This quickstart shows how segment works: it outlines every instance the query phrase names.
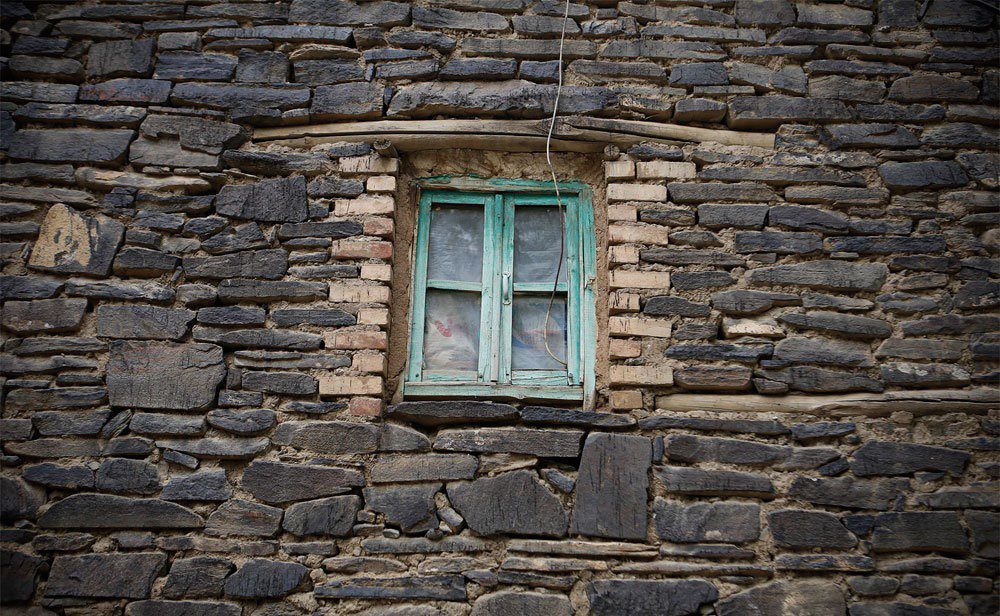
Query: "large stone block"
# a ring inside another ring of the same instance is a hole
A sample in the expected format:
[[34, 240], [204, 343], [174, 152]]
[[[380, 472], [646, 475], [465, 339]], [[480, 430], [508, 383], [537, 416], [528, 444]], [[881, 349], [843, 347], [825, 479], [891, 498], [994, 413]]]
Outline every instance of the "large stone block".
[[435, 496], [442, 484], [430, 483], [401, 486], [383, 486], [364, 488], [365, 507], [384, 514], [388, 524], [400, 527], [404, 533], [421, 533], [437, 527], [438, 523], [435, 505]]
[[225, 581], [224, 590], [226, 596], [243, 599], [274, 599], [283, 597], [308, 583], [308, 569], [301, 564], [258, 559], [249, 560]]
[[259, 460], [252, 463], [244, 472], [240, 486], [247, 490], [257, 499], [269, 504], [278, 504], [340, 494], [349, 491], [351, 487], [364, 485], [364, 478], [359, 471], [326, 466], [287, 463]]
[[877, 514], [872, 537], [872, 549], [877, 552], [944, 552], [967, 553], [969, 549], [969, 540], [955, 512], [896, 512]]
[[5, 604], [29, 601], [35, 593], [37, 575], [45, 560], [19, 551], [3, 549], [0, 553], [0, 573], [4, 582], [0, 588], [0, 603]]
[[452, 504], [462, 515], [471, 529], [479, 535], [518, 534], [557, 537], [565, 536], [568, 522], [566, 513], [558, 497], [554, 494], [531, 471], [519, 470], [481, 479], [471, 482], [458, 482], [447, 484], [447, 494]]
[[17, 131], [9, 142], [8, 153], [11, 158], [43, 162], [109, 165], [122, 163], [135, 132], [127, 129], [106, 129], [61, 128], [44, 130], [24, 129]]
[[[361, 500], [358, 496], [349, 495], [345, 496], [337, 496], [298, 503], [291, 506], [286, 510], [282, 524], [284, 530], [296, 536], [317, 535], [340, 537], [349, 535], [354, 524], [357, 513], [361, 505]], [[433, 506], [433, 497], [430, 504]]]
[[482, 428], [480, 429], [457, 429], [440, 431], [434, 441], [434, 448], [439, 450], [480, 453], [509, 453], [558, 458], [577, 457], [583, 432], [574, 430], [544, 430], [524, 428]]
[[652, 452], [650, 441], [646, 437], [591, 432], [584, 445], [576, 487], [575, 502], [572, 513], [571, 533], [621, 539], [644, 539], [646, 535], [647, 519], [646, 501]]
[[49, 575], [45, 593], [46, 598], [56, 598], [61, 597], [83, 599], [116, 598], [141, 599], [149, 598], [154, 580], [167, 563], [167, 555], [160, 553], [136, 553], [132, 554], [88, 554], [80, 556], [59, 556], [55, 558]]
[[756, 541], [760, 533], [760, 508], [757, 504], [735, 502], [699, 503], [691, 505], [657, 498], [654, 505], [655, 521], [657, 534], [665, 540], [676, 543], [718, 542], [741, 543]]
[[302, 222], [308, 217], [308, 201], [305, 178], [301, 176], [294, 176], [289, 178], [264, 180], [253, 184], [237, 185], [229, 185], [222, 188], [215, 201], [216, 211], [221, 215], [266, 222]]
[[81, 325], [87, 309], [87, 299], [53, 299], [26, 301], [9, 301], [4, 303], [0, 321], [3, 328], [17, 335], [28, 335], [42, 333], [55, 333], [76, 331]]
[[172, 343], [136, 342], [117, 341], [112, 343], [108, 365], [107, 380], [111, 405], [116, 406], [162, 409], [187, 410], [206, 407], [214, 401], [216, 389], [226, 374], [221, 347], [200, 343], [177, 344]]
[[200, 528], [203, 524], [202, 518], [194, 512], [180, 505], [156, 499], [138, 499], [119, 496], [92, 494], [74, 494], [51, 505], [38, 519], [38, 526], [45, 528], [96, 528], [113, 529], [120, 528], [167, 529]]
[[124, 225], [103, 215], [86, 216], [62, 204], [57, 203], [48, 209], [27, 265], [33, 269], [62, 274], [80, 274], [96, 276], [107, 276], [110, 272], [113, 260], [124, 236]]
[[843, 592], [834, 582], [820, 581], [791, 581], [781, 580], [740, 592], [724, 599], [717, 604], [718, 616], [743, 616], [749, 614], [764, 616], [784, 616], [792, 614], [799, 614], [813, 616], [843, 616], [847, 610]]
[[175, 340], [183, 338], [188, 331], [188, 325], [195, 319], [195, 311], [140, 305], [101, 305], [97, 311], [97, 334], [102, 337], [130, 339]]
[[946, 472], [958, 477], [963, 473], [970, 459], [970, 455], [965, 452], [943, 447], [918, 444], [887, 441], [868, 441], [854, 452], [851, 467], [852, 472], [859, 476], [886, 476], [911, 474], [920, 471]]
[[828, 549], [846, 549], [857, 545], [857, 539], [849, 532], [835, 515], [820, 511], [785, 509], [768, 513], [768, 524], [773, 538], [778, 545], [795, 549], [823, 548]]
[[473, 605], [471, 616], [571, 616], [573, 612], [569, 599], [563, 595], [544, 593], [506, 590], [480, 596]]
[[386, 411], [386, 416], [391, 419], [401, 420], [428, 426], [435, 426], [459, 423], [471, 423], [502, 422], [515, 420], [518, 416], [517, 409], [508, 404], [500, 404], [489, 402], [461, 401], [440, 401], [438, 402], [403, 402], [389, 406]]
[[705, 580], [633, 580], [603, 579], [590, 582], [587, 586], [587, 596], [593, 616], [630, 616], [642, 614], [656, 614], [660, 616], [689, 616], [700, 613], [700, 605], [716, 601], [718, 594], [716, 588]]
[[225, 578], [236, 569], [230, 560], [214, 556], [196, 556], [191, 558], [182, 558], [174, 559], [161, 594], [165, 597], [172, 599], [187, 599], [212, 598], [221, 596]]

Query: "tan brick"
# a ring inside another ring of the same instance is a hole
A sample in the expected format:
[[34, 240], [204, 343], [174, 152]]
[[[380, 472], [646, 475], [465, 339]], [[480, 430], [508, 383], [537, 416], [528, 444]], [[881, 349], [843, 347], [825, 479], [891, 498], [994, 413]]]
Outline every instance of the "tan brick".
[[638, 211], [636, 205], [624, 204], [612, 204], [607, 207], [608, 221], [618, 221], [633, 222], [637, 220]]
[[669, 273], [665, 272], [614, 270], [610, 274], [610, 284], [611, 288], [632, 288], [655, 289], [669, 289]]
[[389, 319], [389, 313], [388, 309], [382, 308], [361, 308], [357, 314], [357, 321], [359, 325], [376, 325], [383, 326], [388, 325]]
[[610, 342], [610, 357], [613, 359], [627, 359], [641, 356], [641, 346], [640, 341], [623, 339], [612, 339]]
[[613, 336], [632, 337], [630, 336], [642, 337], [669, 338], [672, 330], [671, 322], [665, 320], [642, 317], [632, 317], [614, 316], [609, 318], [609, 333]]
[[379, 241], [343, 240], [337, 240], [332, 243], [331, 250], [332, 257], [336, 259], [365, 259], [374, 258], [390, 260], [392, 256], [392, 246], [391, 242]]
[[363, 195], [356, 198], [336, 200], [334, 203], [334, 215], [341, 216], [380, 215], [393, 213], [395, 205], [392, 197], [387, 195]]
[[380, 218], [367, 218], [362, 222], [364, 235], [380, 237], [392, 237], [394, 233], [394, 224], [392, 219]]
[[621, 291], [614, 291], [609, 294], [609, 310], [612, 312], [637, 312], [640, 308], [640, 295]]
[[610, 393], [610, 404], [612, 409], [619, 410], [631, 410], [643, 408], [642, 392], [639, 390], [617, 390]]
[[785, 333], [784, 329], [773, 319], [768, 317], [762, 317], [755, 319], [741, 319], [727, 318], [723, 319], [722, 330], [725, 338], [735, 338], [743, 336], [750, 336], [774, 338], [780, 338], [784, 337]]
[[397, 174], [399, 162], [396, 158], [383, 158], [374, 153], [369, 155], [353, 157], [343, 157], [339, 159], [339, 167], [342, 172], [347, 173], [372, 174]]
[[695, 163], [683, 162], [655, 161], [645, 161], [636, 163], [637, 178], [642, 179], [669, 179], [694, 178], [697, 173]]
[[605, 171], [606, 180], [621, 179], [630, 179], [635, 177], [635, 162], [627, 160], [620, 161], [608, 161], [604, 163]]
[[367, 285], [347, 283], [331, 283], [330, 288], [330, 301], [340, 303], [375, 303], [388, 304], [390, 300], [390, 291], [389, 287], [381, 285]]
[[381, 176], [373, 176], [366, 179], [366, 191], [372, 193], [391, 193], [396, 190], [397, 182], [395, 177], [387, 175]]
[[612, 183], [607, 185], [607, 197], [609, 201], [665, 201], [667, 197], [667, 191], [666, 186], [661, 185], [643, 184], [630, 184]]
[[628, 224], [613, 224], [609, 226], [609, 243], [616, 244], [637, 243], [644, 244], [667, 245], [669, 228], [658, 225]]
[[636, 385], [659, 386], [668, 386], [673, 384], [672, 368], [668, 366], [642, 366], [612, 365], [610, 369], [610, 380], [612, 385]]
[[391, 280], [391, 266], [387, 264], [371, 263], [366, 263], [361, 265], [360, 276], [361, 279], [368, 280], [382, 281], [387, 282]]
[[324, 337], [326, 348], [344, 350], [384, 350], [387, 346], [387, 334], [382, 331], [352, 330], [336, 330], [325, 332]]
[[382, 376], [356, 376], [322, 375], [318, 377], [319, 387], [320, 396], [350, 396], [354, 395], [371, 396], [378, 396], [382, 395], [383, 381]]
[[383, 401], [377, 398], [359, 396], [351, 398], [348, 403], [348, 413], [352, 415], [361, 416], [376, 417], [380, 416], [383, 406]]
[[618, 245], [609, 247], [609, 262], [613, 264], [635, 264], [639, 263], [639, 247], [632, 245]]
[[385, 372], [386, 364], [386, 359], [384, 353], [355, 353], [352, 358], [352, 363], [351, 370], [364, 373], [376, 373], [381, 374]]

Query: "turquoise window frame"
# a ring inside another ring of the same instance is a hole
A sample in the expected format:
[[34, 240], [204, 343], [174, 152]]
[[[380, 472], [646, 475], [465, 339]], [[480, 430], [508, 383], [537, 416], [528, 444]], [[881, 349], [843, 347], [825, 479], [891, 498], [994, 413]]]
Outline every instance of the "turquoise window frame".
[[[588, 402], [594, 390], [594, 361], [596, 344], [594, 286], [596, 271], [596, 253], [592, 194], [586, 184], [574, 181], [560, 182], [559, 187], [565, 219], [565, 282], [561, 282], [558, 290], [567, 294], [567, 370], [511, 371], [511, 301], [505, 299], [519, 292], [551, 293], [549, 283], [504, 283], [512, 279], [513, 253], [513, 227], [515, 207], [554, 206], [557, 202], [553, 182], [442, 176], [418, 180], [419, 194], [411, 300], [408, 363], [403, 386], [403, 395], [410, 399], [454, 397]], [[428, 289], [482, 292], [479, 363], [477, 371], [453, 372], [424, 370], [423, 358], [426, 295]], [[483, 274], [481, 283], [465, 283], [427, 279], [431, 209], [434, 204], [465, 204], [482, 206], [484, 210]]]

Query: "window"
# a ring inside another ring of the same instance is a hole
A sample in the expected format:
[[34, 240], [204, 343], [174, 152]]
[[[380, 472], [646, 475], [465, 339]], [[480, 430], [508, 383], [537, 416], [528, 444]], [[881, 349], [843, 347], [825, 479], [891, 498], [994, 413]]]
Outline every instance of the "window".
[[[403, 394], [409, 397], [461, 396], [580, 401], [593, 389], [595, 244], [590, 193], [583, 183], [559, 183], [564, 224], [560, 225], [560, 211], [552, 183], [517, 180], [465, 180], [425, 180], [419, 201], [411, 317], [409, 364]], [[554, 297], [552, 291], [561, 248], [564, 256]]]

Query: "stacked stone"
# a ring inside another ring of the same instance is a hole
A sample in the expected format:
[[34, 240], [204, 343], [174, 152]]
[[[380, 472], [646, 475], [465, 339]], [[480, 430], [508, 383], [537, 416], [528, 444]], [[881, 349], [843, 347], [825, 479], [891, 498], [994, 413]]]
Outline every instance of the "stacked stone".
[[[621, 2], [570, 3], [517, 0], [430, 0], [420, 3], [295, 0], [272, 3], [4, 3], [0, 8], [0, 153], [0, 301], [3, 470], [0, 474], [0, 599], [5, 609], [75, 614], [260, 616], [320, 612], [399, 616], [442, 614], [654, 614], [914, 616], [993, 615], [997, 606], [999, 429], [996, 407], [998, 306], [996, 118], [999, 92], [994, 11], [971, 0], [857, 0], [848, 5], [766, 0], [656, 4]], [[660, 143], [637, 144], [605, 164], [610, 314], [597, 325], [611, 337], [595, 411], [475, 402], [404, 403], [384, 408], [391, 272], [400, 163], [361, 144], [304, 144], [298, 149], [249, 143], [253, 127], [384, 118], [542, 118], [554, 104], [560, 32], [565, 28], [566, 81], [559, 112], [777, 132], [777, 149]], [[673, 412], [688, 391], [703, 395], [704, 408], [755, 408], [756, 413]], [[812, 400], [817, 415], [796, 413]]]

